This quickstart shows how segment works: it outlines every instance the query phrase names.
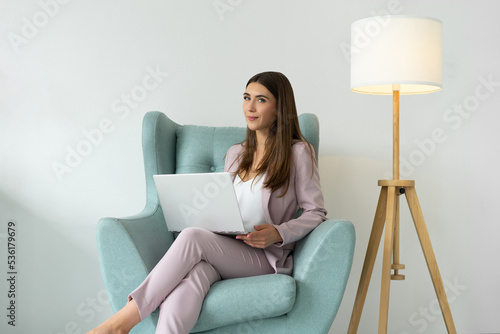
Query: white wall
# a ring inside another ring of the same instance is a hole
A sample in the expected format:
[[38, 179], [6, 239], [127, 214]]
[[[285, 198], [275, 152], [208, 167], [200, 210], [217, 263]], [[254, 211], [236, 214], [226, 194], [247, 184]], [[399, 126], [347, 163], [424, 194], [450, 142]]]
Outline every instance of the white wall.
[[[187, 1], [3, 0], [0, 7], [0, 195], [1, 290], [0, 333], [84, 333], [111, 315], [103, 288], [96, 251], [95, 225], [102, 216], [124, 216], [136, 213], [143, 208], [145, 192], [141, 150], [141, 119], [148, 110], [160, 110], [179, 123], [244, 126], [240, 100], [247, 78], [260, 71], [275, 70], [284, 72], [293, 84], [300, 113], [315, 112], [321, 120], [320, 172], [330, 218], [348, 218], [356, 225], [357, 241], [354, 263], [346, 293], [331, 333], [346, 333], [379, 192], [376, 180], [387, 178], [391, 171], [391, 97], [357, 95], [349, 90], [349, 62], [346, 54], [350, 39], [350, 24], [357, 19], [384, 13], [426, 15], [443, 20], [443, 91], [429, 95], [405, 96], [401, 99], [401, 139], [402, 177], [416, 180], [417, 189], [459, 333], [498, 333], [500, 301], [498, 254], [499, 219], [497, 214], [500, 152], [499, 144], [500, 60], [498, 1], [396, 1], [277, 1], [209, 0]], [[408, 211], [402, 206], [401, 259], [406, 265], [406, 281], [391, 284], [389, 333], [444, 333], [444, 323], [437, 311], [435, 295]], [[15, 220], [17, 254], [16, 327], [8, 326], [7, 221]], [[379, 254], [358, 332], [371, 334], [377, 327], [381, 263]], [[434, 129], [442, 129], [441, 141], [431, 142]], [[86, 154], [77, 158], [74, 151]]]

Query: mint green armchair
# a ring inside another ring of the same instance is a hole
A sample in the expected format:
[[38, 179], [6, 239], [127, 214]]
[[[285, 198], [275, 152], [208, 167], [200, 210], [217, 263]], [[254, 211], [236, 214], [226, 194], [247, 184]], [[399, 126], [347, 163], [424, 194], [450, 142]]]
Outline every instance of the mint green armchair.
[[[351, 269], [355, 240], [354, 228], [351, 222], [342, 220], [327, 220], [297, 244], [294, 253], [294, 271], [292, 276], [276, 274], [219, 281], [212, 286], [205, 300], [198, 320], [192, 333], [328, 333], [340, 305]], [[105, 285], [113, 312], [117, 311], [126, 304], [128, 294], [140, 284], [168, 249], [174, 239], [174, 235], [168, 232], [153, 180], [154, 174], [213, 172], [221, 172], [224, 168], [224, 156], [231, 145], [243, 141], [246, 133], [245, 128], [227, 127], [213, 127], [176, 124], [160, 112], [150, 112], [145, 115], [143, 123], [143, 151], [145, 167], [147, 198], [145, 209], [135, 216], [124, 218], [102, 218], [97, 225], [97, 240], [100, 264]], [[319, 135], [319, 125], [317, 117], [312, 114], [302, 114], [299, 119], [301, 130], [318, 153]], [[158, 310], [135, 327], [132, 333], [154, 333], [158, 316]], [[262, 298], [257, 302], [254, 297], [258, 294]]]

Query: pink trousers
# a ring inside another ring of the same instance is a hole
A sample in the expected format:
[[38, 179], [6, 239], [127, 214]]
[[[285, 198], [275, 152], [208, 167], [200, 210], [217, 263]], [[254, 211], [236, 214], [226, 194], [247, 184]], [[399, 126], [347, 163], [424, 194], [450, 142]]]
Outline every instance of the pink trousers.
[[200, 228], [188, 228], [181, 232], [167, 252], [139, 287], [129, 295], [129, 300], [134, 299], [138, 307], [141, 319], [145, 319], [159, 306], [160, 312], [156, 333], [162, 334], [171, 333], [179, 334], [184, 333], [189, 333], [194, 326], [200, 313], [203, 301], [211, 285], [218, 280], [275, 273], [273, 267], [269, 263], [262, 249], [254, 248], [233, 237], [221, 236]]

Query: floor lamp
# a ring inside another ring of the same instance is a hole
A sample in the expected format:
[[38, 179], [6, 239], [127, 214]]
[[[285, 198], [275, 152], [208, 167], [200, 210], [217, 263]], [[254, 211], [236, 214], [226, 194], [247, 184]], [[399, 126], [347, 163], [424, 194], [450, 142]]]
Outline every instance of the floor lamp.
[[393, 180], [378, 180], [381, 190], [364, 262], [348, 331], [349, 334], [357, 333], [359, 323], [383, 230], [385, 224], [378, 334], [387, 333], [390, 280], [404, 280], [404, 276], [399, 272], [406, 267], [399, 261], [399, 196], [405, 195], [440, 306], [448, 333], [456, 333], [456, 331], [442, 280], [416, 193], [413, 180], [399, 180], [399, 96], [407, 94], [423, 94], [441, 90], [442, 64], [442, 22], [433, 18], [401, 15], [395, 16], [382, 16], [358, 20], [351, 25], [351, 89], [360, 94], [393, 95]]

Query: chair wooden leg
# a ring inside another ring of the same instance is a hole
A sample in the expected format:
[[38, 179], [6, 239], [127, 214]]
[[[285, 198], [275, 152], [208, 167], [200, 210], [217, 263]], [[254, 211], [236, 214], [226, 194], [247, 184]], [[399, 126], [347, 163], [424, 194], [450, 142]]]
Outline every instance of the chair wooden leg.
[[378, 333], [383, 334], [387, 333], [388, 314], [389, 302], [390, 286], [392, 267], [392, 262], [394, 235], [394, 223], [395, 223], [397, 207], [396, 202], [396, 187], [390, 186], [388, 188], [387, 207], [386, 211], [385, 234], [382, 270], [381, 290], [379, 318], [379, 328]]
[[406, 197], [415, 226], [426, 261], [428, 268], [440, 306], [448, 333], [456, 334], [456, 330], [442, 280], [426, 226], [415, 188], [409, 186], [406, 190]]
[[368, 289], [375, 261], [383, 230], [386, 217], [387, 191], [388, 193], [387, 187], [382, 187], [381, 190], [373, 224], [364, 262], [353, 309], [348, 330], [348, 334], [355, 334], [357, 331]]

